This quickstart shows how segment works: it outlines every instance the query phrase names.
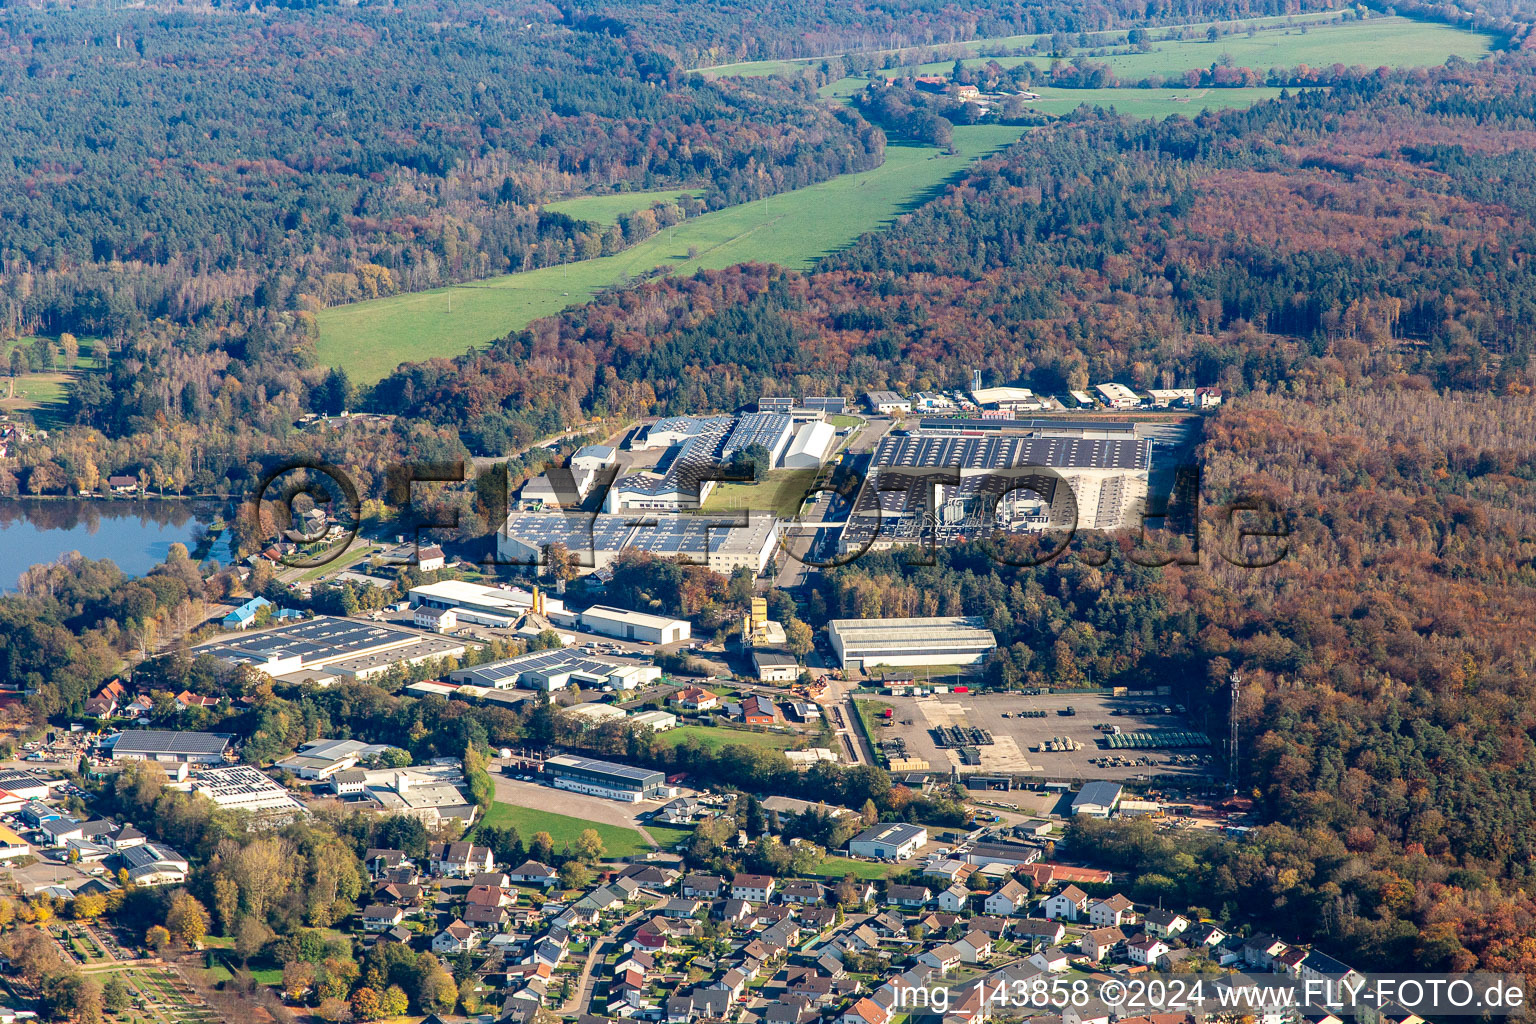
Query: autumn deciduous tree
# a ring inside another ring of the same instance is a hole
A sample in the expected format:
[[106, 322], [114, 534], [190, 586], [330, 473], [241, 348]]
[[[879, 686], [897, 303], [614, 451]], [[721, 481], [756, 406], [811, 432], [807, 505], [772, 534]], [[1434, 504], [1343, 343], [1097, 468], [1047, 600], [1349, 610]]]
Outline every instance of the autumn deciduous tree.
[[199, 901], [188, 892], [180, 891], [173, 899], [167, 912], [166, 927], [173, 937], [187, 947], [193, 949], [200, 948], [202, 940], [207, 934], [209, 922], [207, 912]]

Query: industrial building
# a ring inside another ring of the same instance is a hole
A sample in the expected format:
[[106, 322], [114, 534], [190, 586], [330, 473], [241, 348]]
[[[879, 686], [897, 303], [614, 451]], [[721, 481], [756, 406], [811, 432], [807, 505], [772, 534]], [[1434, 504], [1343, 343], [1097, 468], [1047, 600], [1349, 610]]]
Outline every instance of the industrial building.
[[728, 415], [704, 416], [690, 416], [665, 417], [657, 420], [644, 430], [629, 446], [634, 450], [646, 450], [676, 446], [692, 438], [706, 434], [719, 433], [723, 437], [734, 422], [734, 417]]
[[558, 709], [558, 714], [578, 719], [589, 725], [599, 725], [607, 722], [625, 719], [629, 714], [624, 709], [611, 704], [591, 702], [584, 702]]
[[662, 732], [675, 727], [678, 722], [677, 717], [669, 712], [658, 710], [649, 710], [630, 716], [630, 724], [639, 727], [647, 727], [656, 732]]
[[568, 755], [556, 755], [545, 760], [543, 768], [546, 779], [557, 788], [628, 802], [638, 802], [645, 799], [660, 799], [672, 794], [661, 771]]
[[418, 819], [430, 829], [450, 820], [470, 825], [477, 813], [460, 765], [455, 762], [400, 768], [367, 770], [361, 791], [353, 799], [364, 799], [375, 805], [381, 813], [406, 815]]
[[659, 644], [674, 643], [691, 638], [691, 625], [688, 621], [607, 606], [597, 605], [579, 612], [551, 616], [559, 624], [610, 637]]
[[365, 759], [381, 754], [390, 747], [382, 744], [369, 744], [358, 740], [328, 739], [319, 739], [303, 743], [296, 753], [275, 763], [274, 768], [290, 772], [305, 780], [323, 780], [341, 771], [352, 768]]
[[162, 763], [211, 764], [223, 764], [225, 752], [233, 738], [230, 734], [145, 729], [123, 732], [111, 741], [111, 756], [114, 761], [154, 761]]
[[1099, 818], [1108, 818], [1122, 798], [1123, 788], [1120, 784], [1107, 781], [1096, 781], [1085, 784], [1071, 802], [1071, 811], [1073, 815], [1086, 815]]
[[1095, 390], [1099, 393], [1100, 399], [1108, 408], [1119, 409], [1129, 409], [1141, 407], [1142, 399], [1130, 388], [1120, 383], [1110, 382], [1094, 386]]
[[864, 404], [870, 411], [879, 414], [887, 414], [897, 412], [911, 412], [912, 408], [911, 402], [893, 391], [868, 391], [863, 397]]
[[936, 436], [949, 435], [978, 435], [999, 434], [1073, 438], [1101, 440], [1133, 440], [1137, 437], [1135, 421], [1094, 417], [1065, 418], [1061, 417], [1003, 418], [951, 418], [924, 418], [919, 421], [919, 434]]
[[872, 666], [966, 665], [981, 661], [997, 646], [995, 637], [979, 617], [934, 617], [930, 618], [864, 619], [834, 620], [827, 625], [828, 637], [842, 667], [865, 671]]
[[611, 687], [616, 690], [633, 689], [661, 678], [661, 670], [653, 665], [619, 661], [588, 655], [578, 650], [562, 648], [528, 653], [493, 662], [457, 670], [448, 675], [451, 682], [493, 689], [509, 689], [515, 687], [552, 692], [573, 684], [585, 687]]
[[737, 454], [754, 445], [760, 446], [769, 453], [768, 463], [770, 467], [778, 465], [793, 436], [793, 419], [788, 414], [759, 412], [741, 416], [736, 421], [722, 448], [721, 457], [727, 461]]
[[360, 681], [387, 673], [394, 668], [462, 656], [467, 649], [465, 643], [386, 626], [320, 615], [312, 619], [287, 623], [257, 633], [224, 639], [195, 649], [197, 654], [209, 654], [229, 665], [250, 665], [279, 680], [297, 683], [309, 681], [323, 686], [338, 679]]
[[818, 468], [825, 462], [836, 439], [836, 428], [826, 421], [817, 421], [804, 424], [797, 433], [783, 460], [784, 467], [790, 469]]
[[760, 575], [770, 563], [778, 541], [778, 524], [773, 514], [753, 513], [740, 525], [737, 518], [696, 515], [660, 515], [608, 514], [584, 515], [512, 513], [497, 535], [499, 557], [513, 564], [540, 565], [546, 545], [561, 543], [575, 556], [583, 572], [605, 568], [624, 551], [638, 551], [700, 565], [727, 576], [742, 566]]
[[971, 396], [977, 405], [988, 408], [1015, 410], [1037, 410], [1048, 407], [1046, 401], [1028, 388], [1002, 386], [997, 387], [973, 389]]
[[[1151, 466], [1151, 442], [1140, 438], [1115, 439], [926, 429], [914, 434], [883, 437], [872, 457], [871, 468], [838, 542], [844, 554], [933, 540], [985, 537], [1001, 533], [1031, 533], [1072, 528], [1110, 530], [1135, 524], [1145, 504]], [[1007, 421], [966, 421], [1001, 425]]]
[[752, 647], [751, 656], [755, 677], [761, 682], [791, 682], [798, 678], [801, 669], [798, 661], [794, 654], [785, 649], [768, 647]]
[[698, 509], [707, 499], [721, 473], [719, 467], [727, 458], [726, 449], [728, 440], [736, 435], [736, 417], [677, 417], [658, 421], [647, 430], [644, 441], [634, 447], [652, 448], [662, 446], [668, 449], [653, 469], [628, 473], [616, 479], [604, 497], [604, 511], [610, 513], [629, 510], [672, 511]]
[[413, 587], [408, 596], [411, 608], [424, 609], [452, 610], [460, 624], [476, 624], [498, 628], [511, 628], [533, 608], [536, 600], [543, 604], [546, 614], [563, 610], [563, 603], [557, 598], [550, 598], [521, 588], [504, 586], [489, 586], [454, 580]]
[[848, 845], [850, 854], [879, 860], [896, 861], [909, 859], [928, 842], [928, 833], [924, 827], [905, 823], [885, 823], [872, 826], [850, 840]]
[[7, 793], [23, 801], [46, 799], [50, 789], [49, 784], [44, 780], [22, 769], [8, 768], [0, 768], [0, 792]]
[[262, 815], [286, 813], [291, 815], [305, 812], [304, 806], [285, 789], [250, 765], [236, 765], [204, 771], [190, 780], [190, 792], [205, 796], [221, 808], [250, 811]]

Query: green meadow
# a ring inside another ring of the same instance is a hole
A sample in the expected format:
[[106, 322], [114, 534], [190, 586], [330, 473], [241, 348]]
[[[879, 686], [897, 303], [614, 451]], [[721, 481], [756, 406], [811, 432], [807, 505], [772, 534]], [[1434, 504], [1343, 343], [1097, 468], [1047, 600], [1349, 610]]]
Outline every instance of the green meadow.
[[624, 192], [607, 195], [584, 196], [547, 203], [540, 209], [566, 215], [576, 219], [606, 225], [617, 223], [621, 215], [648, 208], [659, 202], [673, 201], [685, 196], [702, 194], [702, 189], [670, 189], [638, 192]]
[[1023, 129], [994, 124], [955, 128], [955, 155], [947, 155], [931, 147], [891, 145], [881, 167], [691, 218], [615, 255], [455, 286], [335, 307], [319, 312], [319, 358], [324, 364], [344, 367], [355, 382], [371, 383], [390, 373], [399, 362], [456, 354], [488, 343], [536, 319], [585, 302], [599, 292], [662, 267], [677, 275], [759, 260], [801, 269], [924, 202], [976, 158], [1016, 142]]
[[583, 830], [590, 828], [595, 829], [603, 840], [606, 858], [620, 858], [645, 853], [651, 849], [637, 830], [608, 824], [592, 822], [579, 818], [552, 812], [506, 804], [498, 801], [494, 803], [480, 825], [502, 828], [515, 827], [525, 844], [536, 832], [543, 831], [550, 834], [554, 847], [558, 850], [568, 844], [574, 845]]
[[[1490, 51], [1491, 37], [1441, 24], [1396, 17], [1344, 22], [1337, 10], [1303, 15], [1279, 16], [1148, 29], [1155, 42], [1150, 53], [1092, 59], [1107, 62], [1123, 75], [1180, 72], [1191, 67], [1207, 67], [1227, 51], [1238, 65], [1264, 69], [1275, 66], [1290, 67], [1302, 62], [1314, 66], [1336, 63], [1402, 67], [1440, 64], [1453, 53], [1473, 61]], [[1019, 35], [974, 40], [941, 48], [972, 64], [994, 59], [1005, 67], [1031, 60], [1043, 67], [1049, 63], [1050, 57], [986, 57], [985, 52], [1031, 46], [1041, 37]], [[838, 56], [734, 63], [696, 69], [711, 77], [760, 77], [798, 72]], [[885, 75], [948, 72], [956, 56], [944, 60], [886, 70]], [[1256, 29], [1255, 35], [1227, 34], [1210, 43], [1202, 34], [1213, 25], [1221, 28]], [[1199, 39], [1181, 40], [1161, 38], [1170, 31], [1198, 34]], [[899, 49], [867, 51], [869, 57], [908, 52]]]
[[[1106, 64], [1124, 81], [1134, 81], [1152, 75], [1175, 76], [1193, 68], [1207, 68], [1228, 58], [1233, 66], [1253, 68], [1261, 74], [1275, 67], [1289, 69], [1301, 64], [1322, 68], [1334, 64], [1396, 67], [1437, 66], [1453, 55], [1475, 62], [1490, 52], [1493, 37], [1451, 26], [1399, 17], [1383, 17], [1359, 21], [1288, 25], [1242, 34], [1223, 35], [1215, 39], [1157, 40], [1160, 30], [1150, 30], [1155, 41], [1148, 52], [1086, 58], [1092, 62]], [[1043, 69], [1049, 65], [1050, 57], [998, 57], [996, 62], [1007, 68], [1030, 60]], [[951, 60], [915, 65], [918, 74], [948, 73], [955, 63]], [[887, 78], [912, 73], [913, 66], [881, 71]], [[964, 62], [972, 66], [993, 59], [977, 57]]]

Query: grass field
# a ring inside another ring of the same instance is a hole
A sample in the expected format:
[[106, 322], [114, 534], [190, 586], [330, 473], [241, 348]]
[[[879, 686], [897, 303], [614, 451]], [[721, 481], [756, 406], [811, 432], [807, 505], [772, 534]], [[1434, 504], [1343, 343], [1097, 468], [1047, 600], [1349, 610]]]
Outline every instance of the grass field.
[[662, 850], [669, 851], [692, 836], [692, 829], [669, 826], [646, 824], [646, 830], [657, 842]]
[[[1207, 68], [1229, 55], [1233, 65], [1264, 72], [1273, 67], [1292, 68], [1300, 64], [1323, 68], [1333, 64], [1400, 67], [1438, 66], [1453, 54], [1474, 62], [1491, 51], [1493, 37], [1464, 29], [1400, 17], [1385, 17], [1358, 21], [1270, 28], [1250, 36], [1244, 34], [1224, 35], [1216, 39], [1158, 40], [1148, 52], [1087, 58], [1093, 62], [1106, 64], [1123, 80], [1134, 81], [1152, 74], [1174, 76], [1192, 68]], [[1000, 57], [995, 60], [1004, 68], [1032, 61], [1041, 69], [1049, 65], [1049, 57]], [[954, 65], [953, 60], [916, 65], [919, 74], [948, 73]], [[888, 78], [911, 73], [911, 67], [882, 71]], [[974, 65], [994, 58], [977, 57], [965, 62]]]
[[601, 196], [587, 196], [553, 202], [543, 205], [542, 210], [564, 214], [573, 218], [606, 225], [615, 223], [622, 214], [648, 208], [658, 202], [678, 199], [683, 196], [701, 194], [702, 189], [685, 189], [619, 193]]
[[616, 858], [637, 855], [651, 850], [638, 831], [613, 825], [592, 822], [582, 819], [556, 813], [495, 802], [480, 824], [502, 828], [515, 827], [525, 843], [537, 832], [544, 831], [549, 833], [557, 850], [568, 843], [574, 844], [581, 832], [588, 828], [596, 829], [603, 841], [606, 856]]
[[889, 146], [883, 166], [690, 219], [616, 255], [451, 287], [329, 308], [318, 314], [320, 334], [317, 350], [322, 364], [345, 367], [353, 382], [370, 383], [388, 374], [400, 362], [455, 354], [490, 342], [534, 320], [586, 301], [598, 292], [665, 265], [679, 275], [751, 261], [766, 261], [801, 269], [924, 202], [974, 159], [1015, 142], [1024, 129], [994, 125], [957, 127], [954, 132], [956, 154], [947, 156], [930, 147]]
[[[1155, 41], [1151, 53], [1107, 60], [1137, 60], [1152, 68], [1160, 56], [1176, 63], [1209, 51], [1211, 56], [1178, 65], [1176, 70], [1208, 65], [1226, 49], [1239, 65], [1258, 67], [1330, 64], [1336, 61], [1351, 65], [1425, 66], [1440, 63], [1453, 53], [1472, 61], [1488, 51], [1489, 37], [1443, 25], [1400, 18], [1374, 18], [1364, 22], [1341, 22], [1337, 10], [1304, 15], [1278, 16], [1148, 29]], [[798, 72], [830, 58], [813, 58], [744, 62], [696, 69], [711, 77], [757, 77]], [[1038, 39], [1033, 34], [972, 40], [946, 49], [972, 55], [966, 61], [973, 63], [995, 58], [981, 56], [987, 50], [1026, 48]], [[1253, 41], [1240, 34], [1223, 36], [1216, 43], [1159, 39], [1172, 28], [1202, 33], [1212, 25], [1264, 28]], [[883, 72], [888, 75], [909, 74], [915, 66], [921, 73], [948, 72], [955, 57], [943, 61], [902, 67]], [[1049, 64], [1050, 57], [996, 57], [1004, 68], [1030, 59], [1043, 68]], [[1238, 43], [1252, 44], [1250, 59], [1238, 59]], [[1268, 49], [1285, 54], [1268, 60], [1261, 55]], [[903, 51], [887, 49], [867, 52], [876, 56]], [[1303, 37], [1298, 30], [1305, 25], [1310, 31]], [[1290, 34], [1299, 37], [1283, 43]], [[1340, 30], [1348, 35], [1331, 36]]]
[[664, 744], [678, 745], [690, 740], [695, 740], [702, 746], [714, 750], [733, 744], [755, 749], [770, 750], [784, 750], [792, 747], [798, 738], [792, 735], [773, 733], [761, 733], [716, 726], [684, 725], [667, 731], [658, 735], [658, 740]]
[[741, 510], [772, 511], [780, 518], [794, 518], [798, 513], [807, 489], [815, 480], [818, 470], [814, 469], [770, 470], [763, 481], [751, 483], [718, 483], [704, 504], [703, 511], [707, 513]]
[[857, 878], [877, 880], [887, 878], [906, 870], [906, 865], [857, 860], [835, 855], [825, 857], [817, 868], [817, 874], [831, 879], [840, 879], [849, 874]]

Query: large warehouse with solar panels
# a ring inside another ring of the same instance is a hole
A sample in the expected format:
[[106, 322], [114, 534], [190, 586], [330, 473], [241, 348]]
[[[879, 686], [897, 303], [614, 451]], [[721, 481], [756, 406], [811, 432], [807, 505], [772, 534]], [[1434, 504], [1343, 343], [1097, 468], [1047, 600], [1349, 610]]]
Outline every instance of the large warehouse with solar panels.
[[498, 533], [498, 551], [502, 559], [513, 564], [540, 565], [546, 545], [562, 543], [576, 559], [582, 572], [605, 568], [626, 549], [703, 565], [727, 577], [738, 567], [748, 567], [756, 574], [763, 572], [771, 560], [778, 542], [778, 522], [771, 513], [750, 513], [738, 517], [697, 515], [573, 514], [512, 513]]
[[915, 543], [930, 535], [943, 540], [986, 537], [998, 533], [1035, 533], [1058, 529], [1112, 530], [1136, 525], [1145, 507], [1152, 459], [1151, 441], [1131, 436], [1117, 438], [954, 432], [926, 429], [913, 434], [883, 437], [872, 457], [870, 469], [839, 542], [843, 554]]
[[547, 759], [543, 764], [544, 775], [557, 788], [628, 802], [663, 798], [671, 794], [664, 775], [660, 771], [568, 755], [557, 755]]

